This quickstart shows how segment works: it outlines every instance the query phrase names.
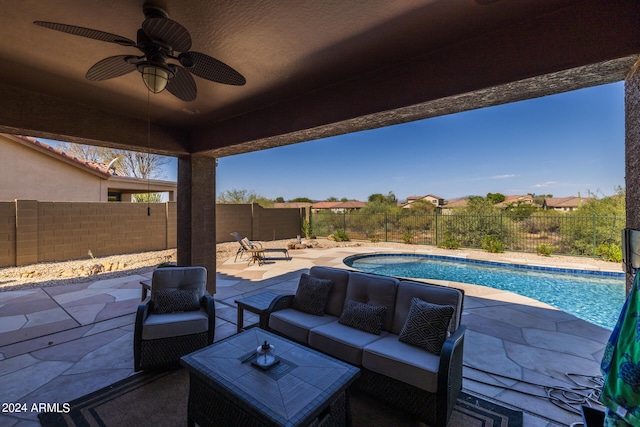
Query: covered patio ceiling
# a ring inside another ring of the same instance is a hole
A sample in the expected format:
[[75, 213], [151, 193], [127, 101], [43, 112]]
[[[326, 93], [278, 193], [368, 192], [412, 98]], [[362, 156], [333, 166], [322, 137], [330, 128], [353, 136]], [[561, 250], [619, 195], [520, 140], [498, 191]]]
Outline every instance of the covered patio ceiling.
[[[196, 77], [197, 99], [186, 103], [167, 92], [149, 94], [138, 72], [103, 81], [87, 81], [86, 70], [105, 57], [139, 53], [138, 49], [67, 34], [35, 25], [33, 21], [49, 21], [105, 31], [134, 40], [144, 18], [142, 0], [24, 0], [17, 2], [4, 1], [0, 22], [0, 132], [133, 149], [180, 156], [195, 154], [219, 157], [509, 102], [622, 80], [640, 53], [640, 2], [633, 0], [590, 1], [578, 0], [365, 0], [263, 1], [149, 0], [188, 30], [194, 43], [191, 50], [205, 53], [231, 66], [247, 79], [244, 86], [224, 85]], [[151, 121], [151, 138], [147, 133], [147, 118]]]

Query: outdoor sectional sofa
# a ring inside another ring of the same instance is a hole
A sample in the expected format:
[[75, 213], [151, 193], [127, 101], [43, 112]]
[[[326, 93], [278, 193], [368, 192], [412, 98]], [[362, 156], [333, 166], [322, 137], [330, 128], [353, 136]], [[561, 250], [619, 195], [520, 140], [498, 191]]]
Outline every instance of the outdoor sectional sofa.
[[464, 294], [462, 290], [419, 282], [334, 268], [316, 266], [311, 268], [308, 275], [302, 274], [296, 295], [283, 295], [275, 299], [268, 310], [270, 330], [361, 368], [361, 375], [356, 385], [360, 389], [417, 417], [431, 426], [445, 426], [462, 385], [463, 346], [465, 327], [461, 325]]

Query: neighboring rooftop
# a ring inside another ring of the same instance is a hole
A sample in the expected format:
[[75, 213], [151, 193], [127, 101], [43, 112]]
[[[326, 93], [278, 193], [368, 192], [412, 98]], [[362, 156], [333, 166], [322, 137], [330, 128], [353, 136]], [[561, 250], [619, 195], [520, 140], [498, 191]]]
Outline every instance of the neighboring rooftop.
[[571, 197], [551, 198], [545, 198], [543, 204], [543, 209], [568, 210], [577, 209], [585, 203], [592, 199], [578, 196], [569, 196]]
[[325, 209], [338, 210], [343, 210], [360, 209], [366, 206], [365, 202], [358, 201], [352, 200], [354, 201], [338, 202], [340, 201], [332, 202], [324, 201], [313, 203], [311, 207], [315, 210]]

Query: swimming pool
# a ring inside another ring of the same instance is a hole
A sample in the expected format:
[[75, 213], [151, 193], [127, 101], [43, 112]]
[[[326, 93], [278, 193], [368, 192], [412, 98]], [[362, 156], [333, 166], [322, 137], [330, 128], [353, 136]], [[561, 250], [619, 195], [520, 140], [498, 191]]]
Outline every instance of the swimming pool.
[[383, 275], [443, 280], [474, 284], [509, 291], [541, 301], [580, 318], [609, 329], [613, 329], [625, 299], [625, 273], [603, 272], [587, 272], [583, 270], [563, 269], [462, 259], [454, 257], [414, 254], [366, 254], [347, 257], [344, 261], [346, 265], [359, 270]]

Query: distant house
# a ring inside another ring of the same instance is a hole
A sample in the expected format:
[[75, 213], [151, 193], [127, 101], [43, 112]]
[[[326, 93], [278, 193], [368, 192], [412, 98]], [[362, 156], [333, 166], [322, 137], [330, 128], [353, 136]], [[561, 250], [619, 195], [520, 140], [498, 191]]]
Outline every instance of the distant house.
[[467, 198], [458, 198], [460, 199], [449, 200], [444, 204], [441, 210], [442, 214], [450, 214], [454, 212], [455, 210], [459, 209], [464, 208], [468, 205], [469, 199]]
[[335, 213], [342, 213], [350, 211], [362, 209], [367, 204], [359, 201], [333, 202], [321, 201], [312, 204], [311, 208], [313, 212], [319, 212], [325, 210], [329, 210]]
[[577, 209], [590, 200], [590, 198], [585, 198], [578, 196], [570, 196], [572, 197], [554, 198], [545, 198], [543, 202], [543, 209], [548, 210], [550, 209], [562, 212], [570, 212]]
[[515, 195], [505, 196], [505, 200], [501, 202], [495, 204], [494, 206], [501, 208], [506, 207], [510, 205], [517, 205], [518, 203], [525, 204], [533, 205], [534, 201], [533, 196], [529, 194], [525, 195]]
[[432, 203], [435, 207], [439, 208], [443, 206], [445, 201], [444, 198], [430, 194], [425, 196], [408, 196], [406, 203], [402, 205], [402, 208], [410, 208], [412, 203], [420, 200]]
[[117, 175], [116, 171], [105, 164], [85, 161], [77, 158], [49, 145], [32, 138], [5, 134], [0, 134], [0, 168], [2, 175], [0, 182], [0, 201], [27, 200], [50, 201], [131, 201], [131, 194], [152, 193], [168, 193], [168, 201], [175, 201], [177, 190], [177, 183], [168, 181], [148, 180]]

